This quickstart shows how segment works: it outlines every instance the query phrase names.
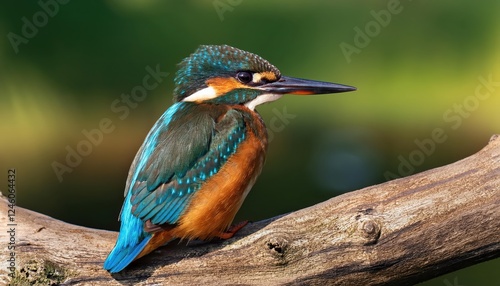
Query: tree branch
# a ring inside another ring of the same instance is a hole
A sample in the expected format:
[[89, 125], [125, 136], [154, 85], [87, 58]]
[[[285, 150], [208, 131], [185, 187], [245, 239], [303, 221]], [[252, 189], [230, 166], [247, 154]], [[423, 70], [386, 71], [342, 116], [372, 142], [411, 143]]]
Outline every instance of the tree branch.
[[[113, 276], [102, 269], [102, 262], [114, 244], [117, 233], [72, 225], [16, 206], [15, 225], [16, 281], [62, 282], [66, 285], [88, 284], [119, 285], [179, 284], [198, 285], [226, 284], [311, 284], [348, 285], [413, 284], [477, 263], [500, 256], [500, 136], [494, 136], [486, 147], [470, 157], [449, 165], [335, 197], [327, 201], [299, 211], [248, 225], [230, 240], [206, 243], [192, 242], [187, 246], [183, 243], [166, 246], [136, 262], [123, 272]], [[8, 261], [11, 252], [6, 249], [0, 255], [1, 274], [9, 274]], [[7, 198], [2, 197], [0, 207], [1, 214], [8, 214]], [[9, 233], [3, 231], [1, 241], [9, 242]], [[1, 215], [1, 225], [8, 225], [7, 216]]]

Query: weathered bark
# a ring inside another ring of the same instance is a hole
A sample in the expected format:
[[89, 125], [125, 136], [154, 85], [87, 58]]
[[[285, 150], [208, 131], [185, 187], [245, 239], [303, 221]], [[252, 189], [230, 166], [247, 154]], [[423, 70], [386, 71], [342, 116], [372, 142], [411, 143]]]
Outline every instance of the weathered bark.
[[[478, 153], [458, 162], [408, 177], [342, 195], [299, 211], [248, 225], [230, 240], [205, 243], [176, 244], [164, 247], [136, 262], [123, 272], [113, 276], [102, 269], [102, 262], [114, 244], [117, 233], [72, 225], [19, 207], [16, 208], [16, 281], [35, 279], [47, 281], [64, 281], [65, 285], [89, 284], [118, 285], [123, 284], [152, 285], [172, 285], [255, 284], [264, 285], [287, 284], [366, 285], [392, 284], [396, 285], [411, 284], [500, 256], [500, 137], [496, 136]], [[8, 274], [5, 262], [10, 256], [7, 250], [1, 253], [2, 272]], [[3, 197], [0, 212], [6, 215], [8, 207]], [[7, 241], [6, 231], [2, 231], [0, 241]], [[9, 223], [3, 214], [0, 223], [4, 226]]]

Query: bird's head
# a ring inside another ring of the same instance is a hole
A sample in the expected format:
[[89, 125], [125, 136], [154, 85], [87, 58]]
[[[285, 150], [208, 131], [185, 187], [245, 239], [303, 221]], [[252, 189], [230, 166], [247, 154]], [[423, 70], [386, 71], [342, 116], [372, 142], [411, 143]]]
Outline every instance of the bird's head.
[[279, 70], [266, 60], [257, 55], [226, 45], [217, 46], [213, 45], [200, 46], [193, 54], [192, 54], [180, 63], [175, 79], [174, 101], [206, 102], [231, 105], [238, 104], [245, 105], [253, 110], [256, 105], [275, 100], [286, 94], [298, 94], [303, 95], [333, 93], [352, 91], [357, 88], [349, 86], [332, 83], [294, 78], [282, 76]]

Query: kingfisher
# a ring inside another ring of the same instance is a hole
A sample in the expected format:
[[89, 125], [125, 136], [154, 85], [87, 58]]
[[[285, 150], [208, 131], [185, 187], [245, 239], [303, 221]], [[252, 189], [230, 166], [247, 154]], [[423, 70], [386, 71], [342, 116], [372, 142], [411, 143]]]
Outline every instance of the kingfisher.
[[282, 76], [276, 67], [258, 55], [226, 45], [203, 45], [180, 63], [174, 80], [173, 105], [165, 111], [149, 132], [131, 165], [125, 187], [124, 201], [119, 217], [121, 222], [119, 234], [115, 245], [104, 263], [104, 268], [111, 273], [120, 272], [131, 263], [175, 239], [194, 239], [207, 240], [215, 238], [229, 239], [248, 222], [231, 226], [233, 219], [260, 173], [264, 164], [268, 142], [267, 132], [263, 120], [255, 109], [258, 105], [276, 100], [287, 94], [310, 95], [355, 91], [355, 87], [333, 83]]

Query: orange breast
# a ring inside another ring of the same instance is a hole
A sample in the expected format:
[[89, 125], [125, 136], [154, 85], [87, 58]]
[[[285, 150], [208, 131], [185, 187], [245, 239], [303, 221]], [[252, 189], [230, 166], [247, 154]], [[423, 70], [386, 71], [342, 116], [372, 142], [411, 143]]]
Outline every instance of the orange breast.
[[191, 239], [208, 239], [216, 236], [225, 230], [232, 222], [243, 201], [260, 173], [264, 162], [265, 148], [262, 141], [255, 136], [252, 132], [248, 132], [246, 140], [241, 143], [236, 152], [228, 160], [219, 171], [218, 173], [205, 182], [193, 198], [178, 224], [172, 231], [174, 236]]

